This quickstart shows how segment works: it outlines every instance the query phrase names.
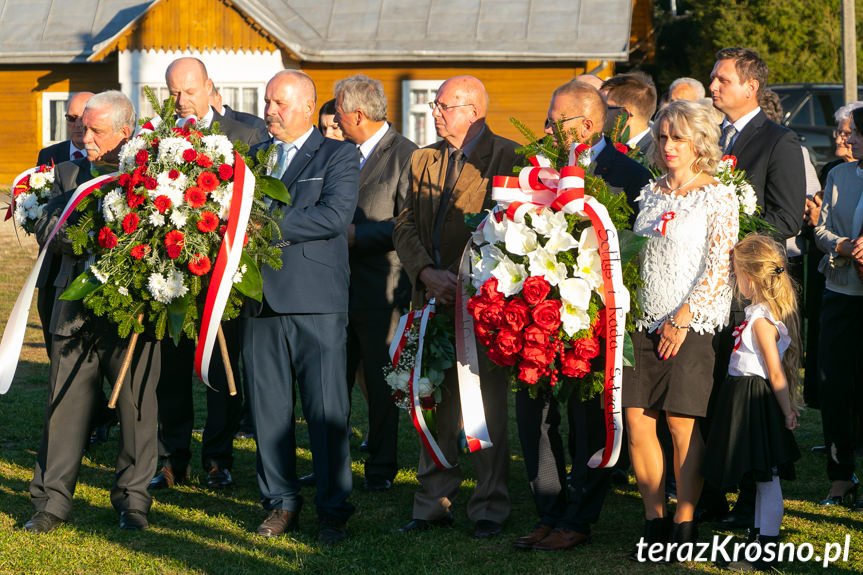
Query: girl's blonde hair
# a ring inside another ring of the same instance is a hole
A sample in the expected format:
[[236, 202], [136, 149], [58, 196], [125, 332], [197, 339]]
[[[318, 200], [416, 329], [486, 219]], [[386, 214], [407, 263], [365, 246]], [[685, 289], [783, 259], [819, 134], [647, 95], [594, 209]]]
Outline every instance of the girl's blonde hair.
[[783, 248], [771, 238], [761, 234], [751, 233], [738, 242], [733, 249], [733, 259], [737, 273], [745, 275], [751, 285], [753, 303], [759, 303], [767, 306], [774, 318], [780, 321], [787, 327], [790, 340], [790, 344], [782, 360], [782, 366], [787, 380], [792, 406], [799, 407], [798, 392], [800, 356], [800, 328], [797, 301], [797, 286], [790, 276]]

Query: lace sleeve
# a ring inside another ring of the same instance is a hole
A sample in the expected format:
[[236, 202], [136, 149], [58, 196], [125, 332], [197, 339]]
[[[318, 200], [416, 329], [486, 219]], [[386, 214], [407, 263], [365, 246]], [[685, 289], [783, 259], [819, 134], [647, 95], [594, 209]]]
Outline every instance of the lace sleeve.
[[732, 293], [731, 276], [731, 251], [737, 240], [739, 227], [739, 214], [738, 201], [733, 188], [729, 186], [722, 186], [713, 193], [707, 201], [708, 225], [708, 248], [705, 257], [704, 269], [687, 301], [693, 314], [693, 321], [702, 324], [710, 324], [722, 327], [727, 323]]

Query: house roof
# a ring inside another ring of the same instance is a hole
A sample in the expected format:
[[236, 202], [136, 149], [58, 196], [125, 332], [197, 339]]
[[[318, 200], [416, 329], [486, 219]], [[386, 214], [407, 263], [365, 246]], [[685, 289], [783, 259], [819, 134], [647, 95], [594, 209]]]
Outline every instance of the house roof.
[[[507, 61], [534, 62], [628, 59], [633, 0], [229, 0], [234, 7], [256, 22], [301, 61], [322, 62], [393, 61]], [[62, 63], [85, 62], [134, 28], [135, 22], [160, 0], [0, 0], [0, 63]]]

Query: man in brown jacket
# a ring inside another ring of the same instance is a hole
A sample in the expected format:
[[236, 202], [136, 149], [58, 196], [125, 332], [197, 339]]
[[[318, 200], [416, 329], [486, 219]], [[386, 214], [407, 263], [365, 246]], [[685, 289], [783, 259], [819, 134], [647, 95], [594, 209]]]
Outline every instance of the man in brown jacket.
[[[493, 134], [485, 123], [489, 98], [481, 81], [471, 76], [456, 76], [444, 82], [431, 103], [437, 133], [443, 140], [414, 152], [411, 158], [411, 184], [404, 209], [398, 219], [393, 235], [395, 247], [413, 286], [412, 303], [415, 309], [421, 308], [432, 298], [436, 298], [437, 312], [453, 318], [459, 261], [471, 234], [464, 222], [464, 215], [490, 208], [492, 176], [512, 174], [516, 143]], [[507, 434], [507, 381], [502, 371], [488, 373], [485, 362], [481, 360], [480, 373], [485, 414], [493, 447], [472, 454], [477, 486], [468, 504], [467, 514], [475, 524], [474, 537], [489, 538], [499, 534], [511, 508], [507, 488], [509, 453]], [[453, 522], [451, 506], [462, 480], [461, 468], [439, 469], [425, 450], [421, 450], [418, 472], [421, 488], [415, 495], [412, 521], [400, 528], [402, 532], [420, 531], [435, 527], [450, 527]], [[442, 398], [437, 408], [437, 441], [446, 459], [452, 463], [458, 458], [461, 411], [456, 370], [450, 368], [442, 385]]]

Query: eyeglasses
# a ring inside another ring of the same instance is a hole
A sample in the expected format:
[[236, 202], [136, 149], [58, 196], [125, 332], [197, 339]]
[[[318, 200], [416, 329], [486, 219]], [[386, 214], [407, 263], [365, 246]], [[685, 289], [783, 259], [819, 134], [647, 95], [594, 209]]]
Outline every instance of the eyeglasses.
[[852, 135], [852, 131], [846, 131], [834, 130], [833, 133], [833, 137], [836, 139], [848, 139]]
[[429, 107], [432, 111], [439, 109], [441, 113], [445, 113], [449, 110], [456, 108], [470, 106], [474, 106], [474, 104], [451, 105], [447, 105], [436, 101], [427, 102]]
[[555, 126], [559, 124], [561, 125], [569, 121], [582, 118], [587, 118], [583, 115], [578, 115], [576, 116], [561, 118], [560, 120], [554, 121], [549, 118], [546, 118], [545, 123], [545, 130], [550, 128], [554, 129]]
[[81, 116], [79, 115], [72, 115], [67, 113], [65, 116], [66, 121], [72, 123], [76, 122]]

